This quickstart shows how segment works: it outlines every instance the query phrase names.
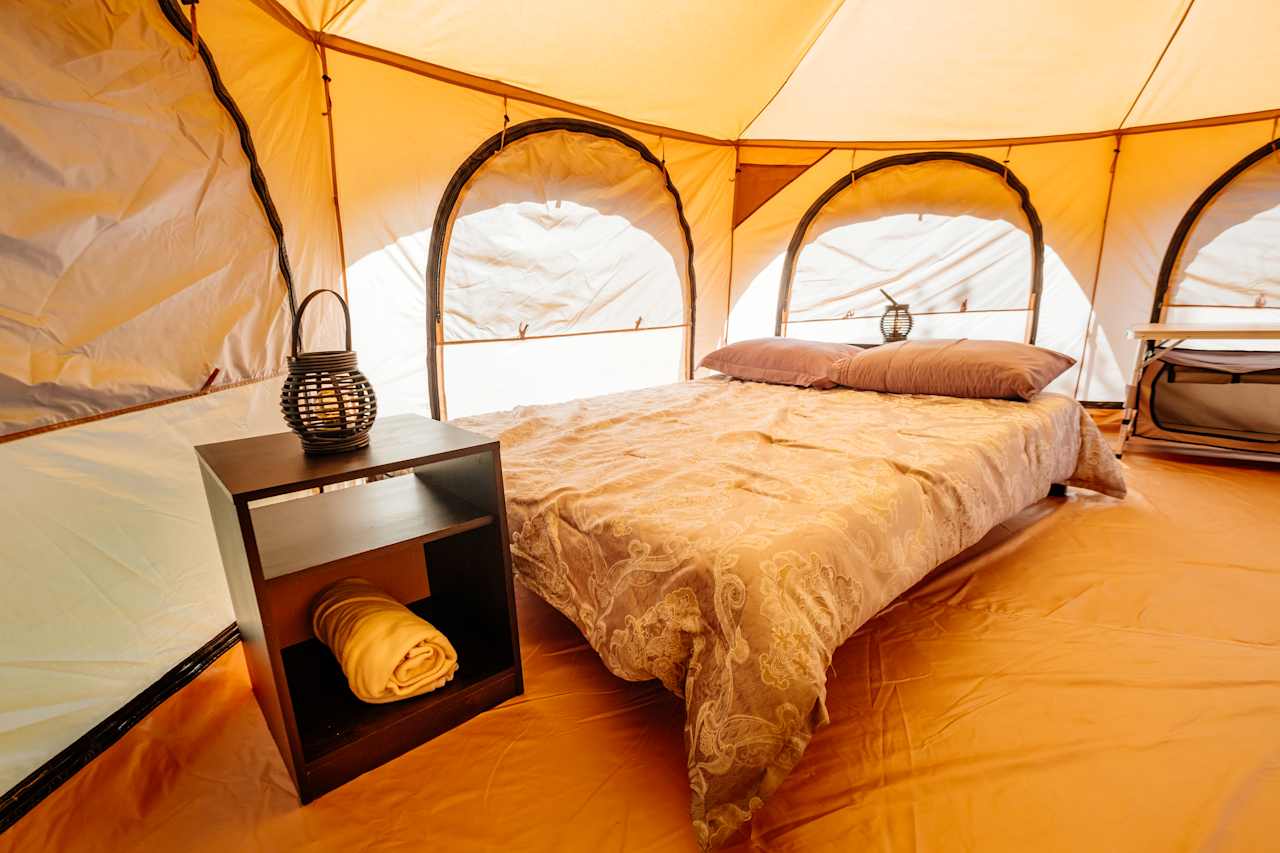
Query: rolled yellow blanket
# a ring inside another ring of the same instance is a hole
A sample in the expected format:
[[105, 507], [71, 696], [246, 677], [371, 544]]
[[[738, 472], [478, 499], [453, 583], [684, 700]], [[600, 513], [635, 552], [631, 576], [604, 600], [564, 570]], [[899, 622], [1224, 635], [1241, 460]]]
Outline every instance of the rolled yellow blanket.
[[325, 589], [312, 604], [312, 624], [315, 635], [332, 650], [338, 660], [353, 693], [361, 700], [370, 703], [384, 703], [411, 697], [435, 690], [449, 681], [457, 670], [457, 653], [448, 640], [438, 629], [362, 578], [346, 578]]

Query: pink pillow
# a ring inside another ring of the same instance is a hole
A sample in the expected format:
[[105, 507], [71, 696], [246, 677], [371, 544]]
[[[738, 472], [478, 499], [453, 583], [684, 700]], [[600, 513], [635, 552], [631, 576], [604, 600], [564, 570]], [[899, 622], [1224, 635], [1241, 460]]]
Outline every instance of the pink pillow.
[[1030, 399], [1073, 364], [1074, 359], [1053, 351], [1025, 344], [1005, 341], [960, 339], [901, 341], [867, 350], [856, 357], [834, 364], [830, 376], [837, 384], [857, 389], [893, 393], [922, 394], [977, 398]]
[[744, 380], [827, 389], [836, 387], [830, 375], [832, 367], [838, 362], [861, 352], [860, 348], [845, 344], [808, 341], [788, 338], [771, 337], [748, 340], [734, 343], [710, 353], [702, 359], [700, 366]]

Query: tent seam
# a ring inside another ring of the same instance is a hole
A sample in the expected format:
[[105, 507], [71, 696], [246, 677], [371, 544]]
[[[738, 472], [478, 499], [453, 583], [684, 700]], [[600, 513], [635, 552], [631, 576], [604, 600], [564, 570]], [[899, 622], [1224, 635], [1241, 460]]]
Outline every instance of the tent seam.
[[1135, 97], [1120, 122], [1117, 128], [1124, 128], [1132, 113], [1142, 98], [1189, 15], [1194, 6], [1195, 0], [1188, 0], [1186, 8]]
[[740, 143], [742, 137], [770, 106], [787, 86], [817, 42], [827, 30], [837, 14], [844, 8], [846, 0], [841, 1], [835, 6], [804, 49], [795, 63], [773, 94], [755, 114], [738, 132], [738, 140]]
[[719, 138], [631, 118], [467, 72], [438, 65], [341, 36], [310, 29], [274, 0], [249, 0], [287, 28], [312, 41], [344, 54], [393, 67], [451, 85], [561, 111], [577, 117], [705, 145], [768, 148], [831, 149], [865, 148], [872, 150], [962, 149], [997, 147], [1007, 145], [1021, 146], [1091, 140], [1117, 135], [1128, 135], [1248, 123], [1280, 116], [1280, 106], [1251, 112], [1209, 116], [1163, 123], [1068, 133], [982, 139], [840, 140]]
[[332, 15], [325, 21], [320, 24], [319, 32], [326, 32], [330, 26], [331, 26], [350, 9], [351, 9], [357, 4], [358, 0], [347, 0], [347, 2], [343, 5]]
[[328, 69], [326, 49], [323, 44], [314, 43], [320, 57], [325, 108], [324, 115], [326, 119], [328, 134], [329, 161], [337, 240], [344, 299], [350, 303], [344, 233], [339, 196], [339, 185], [336, 161], [336, 143], [333, 116], [333, 102], [330, 89], [331, 78]]
[[1118, 169], [1123, 137], [1117, 133], [1115, 144], [1101, 226], [1099, 246], [1092, 285], [1089, 298], [1089, 310], [1086, 321], [1079, 365], [1072, 396], [1077, 398], [1088, 361], [1089, 345], [1093, 336], [1093, 325], [1096, 314], [1096, 302], [1101, 270], [1105, 255], [1105, 246], [1110, 212]]
[[[283, 369], [278, 369], [268, 373], [214, 386], [207, 379], [204, 386], [199, 390], [174, 397], [149, 401], [109, 411], [96, 413], [63, 421], [54, 422], [16, 432], [0, 435], [0, 445], [16, 440], [123, 415], [206, 396], [213, 393], [239, 388], [282, 377], [287, 371]], [[213, 376], [219, 371], [215, 370]]]
[[[241, 148], [248, 162], [252, 189], [260, 204], [268, 226], [275, 238], [280, 275], [284, 282], [290, 315], [295, 314], [297, 304], [291, 264], [285, 241], [284, 227], [267, 185], [265, 175], [260, 165], [247, 121], [224, 84], [207, 43], [202, 40], [197, 43], [199, 56], [206, 71], [215, 100], [222, 106], [238, 135]], [[162, 14], [181, 38], [191, 41], [191, 26], [175, 0], [157, 0]]]

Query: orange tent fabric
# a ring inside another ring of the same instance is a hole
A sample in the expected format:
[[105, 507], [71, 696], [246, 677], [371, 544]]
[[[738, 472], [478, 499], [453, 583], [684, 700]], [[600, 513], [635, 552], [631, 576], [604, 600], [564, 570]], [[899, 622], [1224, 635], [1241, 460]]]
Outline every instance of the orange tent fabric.
[[[1272, 847], [1280, 803], [1280, 588], [1273, 520], [1280, 511], [1280, 492], [1269, 469], [1141, 456], [1125, 459], [1132, 493], [1123, 504], [1082, 492], [1040, 502], [914, 589], [847, 641], [833, 660], [829, 726], [818, 732], [803, 761], [731, 851], [802, 851], [828, 849], [1135, 850], [1257, 850]], [[692, 850], [679, 702], [655, 684], [630, 684], [610, 676], [572, 625], [523, 590], [518, 599], [527, 693], [301, 808], [249, 690], [240, 650], [234, 649], [0, 838], [0, 850], [333, 850], [443, 846], [450, 850]]]
[[[342, 290], [350, 299], [355, 346], [385, 414], [429, 411], [427, 258], [439, 203], [462, 163], [488, 139], [531, 120], [574, 118], [625, 131], [660, 161], [688, 220], [696, 285], [692, 327], [640, 331], [686, 341], [695, 361], [724, 343], [773, 333], [782, 261], [800, 216], [835, 179], [896, 151], [967, 151], [1004, 164], [1026, 184], [1045, 231], [1044, 291], [1037, 341], [1079, 360], [1054, 388], [1088, 400], [1120, 402], [1137, 349], [1126, 328], [1148, 318], [1163, 256], [1189, 206], [1220, 174], [1277, 138], [1280, 5], [1271, 0], [1057, 0], [1051, 3], [795, 0], [671, 4], [544, 1], [535, 15], [513, 0], [378, 3], [373, 0], [228, 0], [199, 4], [199, 37], [218, 74], [192, 53], [186, 22], [194, 7], [172, 0], [80, 0], [62, 7], [26, 0], [0, 26], [0, 179], [15, 202], [0, 209], [0, 439], [0, 467], [8, 475], [0, 509], [0, 790], [17, 785], [234, 619], [191, 446], [280, 430], [278, 376], [290, 340], [283, 260], [289, 261], [297, 299], [319, 286]], [[1205, 277], [1182, 296], [1248, 295], [1222, 311], [1257, 324], [1273, 323], [1280, 294], [1272, 242], [1254, 236], [1280, 221], [1274, 156], [1207, 208], [1178, 269]], [[1231, 570], [1216, 541], [1186, 543], [1186, 530], [1136, 518], [1125, 545], [1164, 538]], [[526, 370], [563, 339], [532, 336], [500, 345]], [[1226, 517], [1219, 535], [1274, 543], [1274, 518], [1259, 516], [1245, 529]], [[308, 344], [333, 346], [340, 314], [307, 314]], [[915, 215], [965, 201], [952, 182], [934, 182]], [[1188, 486], [1182, 499], [1208, 518], [1229, 512], [1204, 496], [1224, 485], [1216, 476], [1206, 492]], [[1185, 578], [1179, 595], [1212, 598], [1217, 570]], [[441, 378], [457, 380], [471, 346], [449, 347]], [[254, 159], [280, 218], [281, 242], [254, 178]], [[1109, 572], [1113, 554], [1103, 548], [1084, 555]], [[491, 405], [518, 402], [491, 382]], [[624, 362], [631, 356], [617, 338], [608, 355]], [[219, 104], [218, 78], [238, 110]]]

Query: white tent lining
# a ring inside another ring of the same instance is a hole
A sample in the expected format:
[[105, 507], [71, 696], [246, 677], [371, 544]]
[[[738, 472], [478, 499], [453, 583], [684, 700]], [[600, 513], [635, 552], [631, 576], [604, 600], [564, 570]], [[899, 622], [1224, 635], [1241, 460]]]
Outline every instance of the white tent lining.
[[[198, 59], [208, 79], [211, 94], [232, 125], [247, 163], [252, 193], [274, 240], [278, 275], [285, 292], [290, 315], [296, 311], [296, 289], [290, 256], [286, 243], [285, 228], [270, 190], [253, 141], [248, 121], [223, 81], [209, 44], [202, 38], [199, 42], [197, 55], [193, 55], [192, 60]], [[284, 372], [282, 367], [255, 371], [250, 375], [217, 383], [225, 371], [215, 365], [201, 386], [186, 393], [158, 398], [37, 425], [0, 435], [0, 444], [30, 436], [100, 420], [118, 415], [142, 411], [158, 406], [185, 401], [212, 393], [279, 378]], [[158, 0], [157, 7], [179, 37], [190, 42], [194, 31], [190, 22], [176, 0]]]

